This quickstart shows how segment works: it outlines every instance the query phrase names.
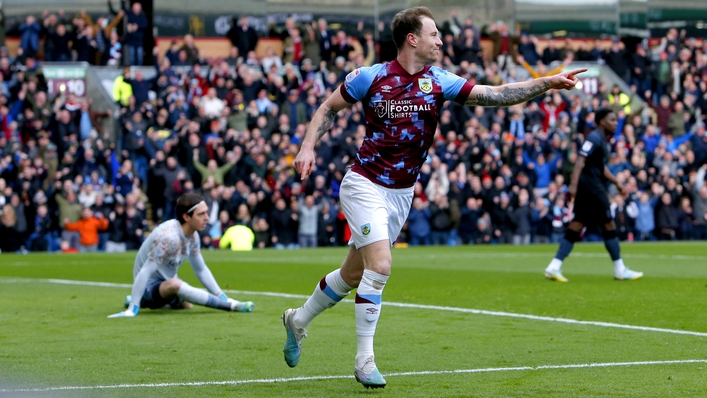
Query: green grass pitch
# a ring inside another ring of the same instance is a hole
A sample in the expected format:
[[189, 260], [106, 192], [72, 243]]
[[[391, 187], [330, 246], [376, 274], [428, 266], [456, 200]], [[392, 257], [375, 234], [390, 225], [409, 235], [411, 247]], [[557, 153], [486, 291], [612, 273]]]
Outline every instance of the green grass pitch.
[[[222, 288], [232, 297], [256, 302], [255, 313], [234, 314], [198, 307], [191, 310], [143, 310], [137, 318], [109, 319], [105, 316], [120, 311], [132, 277], [134, 253], [119, 255], [0, 255], [0, 397], [355, 397], [359, 396], [412, 397], [680, 397], [707, 396], [707, 318], [704, 307], [707, 290], [707, 245], [703, 243], [627, 244], [622, 246], [626, 266], [646, 273], [643, 279], [630, 282], [614, 281], [611, 262], [602, 245], [578, 244], [562, 269], [571, 282], [565, 284], [543, 280], [542, 272], [556, 250], [556, 245], [527, 246], [447, 247], [393, 249], [393, 272], [383, 295], [383, 308], [376, 338], [376, 362], [389, 383], [384, 390], [366, 390], [354, 380], [355, 330], [353, 303], [345, 300], [310, 324], [299, 366], [291, 370], [284, 362], [282, 352], [285, 334], [279, 317], [286, 308], [300, 306], [321, 278], [340, 264], [346, 253], [344, 248], [290, 251], [204, 252], [205, 259]], [[179, 276], [196, 286], [201, 286], [185, 262]], [[569, 324], [558, 319], [587, 321]]]

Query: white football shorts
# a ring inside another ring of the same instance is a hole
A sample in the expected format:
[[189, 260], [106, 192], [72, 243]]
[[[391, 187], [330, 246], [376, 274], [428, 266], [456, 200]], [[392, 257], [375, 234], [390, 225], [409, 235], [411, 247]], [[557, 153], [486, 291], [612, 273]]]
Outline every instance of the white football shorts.
[[387, 188], [374, 183], [365, 177], [355, 172], [349, 170], [343, 179], [340, 190], [340, 202], [349, 225], [352, 236], [348, 244], [353, 245], [358, 249], [381, 240], [388, 239], [392, 245], [397, 238], [408, 216], [410, 210], [414, 192], [414, 187], [398, 189]]

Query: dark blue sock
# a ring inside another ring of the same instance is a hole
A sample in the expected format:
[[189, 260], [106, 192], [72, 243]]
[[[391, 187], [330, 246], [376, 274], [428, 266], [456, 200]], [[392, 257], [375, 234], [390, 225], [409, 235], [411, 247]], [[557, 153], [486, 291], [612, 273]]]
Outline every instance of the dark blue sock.
[[619, 239], [616, 237], [612, 237], [614, 238], [604, 240], [605, 246], [611, 257], [613, 262], [614, 261], [619, 260], [621, 257], [620, 252]]
[[555, 257], [557, 259], [561, 261], [565, 261], [563, 260], [570, 254], [573, 249], [574, 243], [570, 242], [565, 238], [563, 237], [560, 241], [560, 243], [559, 248]]

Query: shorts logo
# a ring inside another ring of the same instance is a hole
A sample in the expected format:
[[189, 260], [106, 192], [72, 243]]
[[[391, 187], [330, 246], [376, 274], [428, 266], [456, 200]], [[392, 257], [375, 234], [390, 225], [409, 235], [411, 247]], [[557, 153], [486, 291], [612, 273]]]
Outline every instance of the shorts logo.
[[432, 80], [429, 78], [420, 78], [422, 79], [418, 79], [419, 88], [423, 93], [428, 94], [432, 91]]
[[364, 236], [368, 236], [371, 230], [370, 222], [361, 226], [361, 231]]

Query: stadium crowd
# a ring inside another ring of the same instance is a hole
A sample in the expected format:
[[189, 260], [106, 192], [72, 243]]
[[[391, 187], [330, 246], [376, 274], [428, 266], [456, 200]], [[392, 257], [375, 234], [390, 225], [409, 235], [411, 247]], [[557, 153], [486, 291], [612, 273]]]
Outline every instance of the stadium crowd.
[[[43, 61], [81, 60], [103, 65], [121, 65], [125, 53], [132, 64], [142, 64], [141, 10], [125, 8], [94, 23], [83, 13], [69, 19], [66, 15], [45, 13], [38, 23], [32, 15], [16, 28], [22, 42], [16, 55], [0, 47], [0, 250], [118, 251], [136, 249], [154, 224], [175, 217], [175, 198], [186, 192], [200, 192], [210, 208], [209, 225], [202, 235], [203, 247], [219, 247], [220, 238], [235, 224], [249, 227], [254, 247], [296, 248], [347, 244], [349, 232], [338, 202], [340, 181], [366, 135], [361, 102], [340, 113], [330, 132], [317, 145], [317, 168], [309, 180], [301, 181], [292, 166], [311, 115], [353, 69], [394, 58], [390, 33], [382, 23], [379, 41], [362, 23], [352, 32], [332, 31], [323, 19], [299, 26], [292, 20], [270, 29], [269, 35], [284, 40], [284, 56], [271, 52], [259, 59], [254, 52], [258, 37], [245, 16], [236, 20], [227, 35], [233, 46], [225, 59], [204, 59], [189, 34], [157, 57], [157, 75], [150, 80], [126, 67], [113, 88], [120, 115], [93, 111], [89, 100], [62, 93], [50, 99], [41, 70]], [[601, 107], [613, 107], [620, 118], [608, 167], [627, 186], [627, 199], [613, 191], [612, 210], [621, 240], [707, 239], [707, 137], [705, 130], [707, 103], [707, 48], [673, 29], [653, 47], [627, 51], [618, 39], [607, 48], [590, 47], [591, 41], [556, 47], [552, 41], [540, 54], [536, 39], [496, 22], [481, 33], [470, 17], [460, 22], [455, 12], [441, 25], [444, 57], [437, 65], [477, 83], [495, 85], [517, 79], [512, 64], [517, 63], [540, 75], [573, 59], [604, 62], [631, 85], [631, 93], [604, 87], [587, 102], [573, 93], [554, 92], [508, 109], [459, 106], [449, 101], [442, 110], [436, 140], [421, 171], [409, 219], [398, 242], [414, 245], [556, 242], [563, 234], [571, 213], [564, 195], [583, 135], [594, 128], [593, 112]], [[100, 118], [119, 117], [120, 140], [113, 140], [101, 129]], [[486, 37], [494, 43], [492, 57], [483, 58], [479, 38]], [[632, 96], [640, 96], [648, 105], [637, 110], [629, 107]], [[584, 233], [584, 240], [602, 240], [591, 228]], [[40, 38], [44, 38], [44, 59], [38, 59]], [[115, 29], [126, 15], [125, 30]]]

